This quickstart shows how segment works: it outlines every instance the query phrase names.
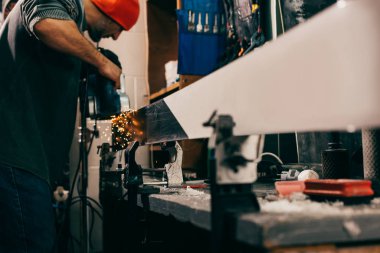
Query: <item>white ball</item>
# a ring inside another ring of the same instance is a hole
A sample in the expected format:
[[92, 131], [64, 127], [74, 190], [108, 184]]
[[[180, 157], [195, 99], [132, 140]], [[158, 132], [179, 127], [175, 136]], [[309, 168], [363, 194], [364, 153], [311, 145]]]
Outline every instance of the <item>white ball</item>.
[[303, 181], [307, 179], [319, 179], [319, 174], [312, 170], [305, 170], [303, 171], [298, 175], [298, 179], [299, 181]]

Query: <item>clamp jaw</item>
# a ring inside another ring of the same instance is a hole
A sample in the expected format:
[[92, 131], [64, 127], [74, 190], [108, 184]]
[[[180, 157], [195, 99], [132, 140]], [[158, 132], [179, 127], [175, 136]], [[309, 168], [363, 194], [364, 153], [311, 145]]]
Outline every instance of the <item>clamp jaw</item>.
[[215, 161], [215, 183], [219, 185], [236, 184], [251, 184], [257, 180], [257, 160], [256, 158], [260, 152], [259, 147], [262, 146], [262, 138], [256, 135], [244, 136], [233, 136], [233, 129], [235, 124], [231, 116], [227, 115], [222, 115], [216, 116], [215, 112], [207, 123], [203, 126], [210, 126], [214, 128], [213, 135], [209, 138], [208, 148], [212, 157], [209, 158]]
[[183, 184], [182, 163], [183, 155], [183, 151], [181, 147], [178, 143], [179, 142], [170, 142], [168, 143], [162, 147], [163, 149], [168, 151], [169, 155], [169, 161], [164, 167], [166, 172], [168, 183], [168, 187], [177, 187], [182, 185]]

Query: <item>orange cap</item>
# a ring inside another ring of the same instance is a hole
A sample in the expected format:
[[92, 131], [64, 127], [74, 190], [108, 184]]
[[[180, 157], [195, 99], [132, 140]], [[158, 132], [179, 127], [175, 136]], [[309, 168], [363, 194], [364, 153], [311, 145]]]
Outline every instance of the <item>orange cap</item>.
[[139, 0], [91, 0], [94, 5], [98, 7], [101, 11], [112, 19], [120, 25], [126, 30], [130, 30], [137, 21], [139, 14]]

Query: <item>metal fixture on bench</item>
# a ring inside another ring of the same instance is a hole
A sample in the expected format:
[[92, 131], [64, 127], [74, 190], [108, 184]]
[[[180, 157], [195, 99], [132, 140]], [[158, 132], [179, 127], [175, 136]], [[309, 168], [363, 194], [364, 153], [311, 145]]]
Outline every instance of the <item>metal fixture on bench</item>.
[[254, 162], [257, 157], [251, 157], [255, 150], [251, 150], [253, 146], [258, 147], [260, 142], [260, 136], [233, 136], [233, 129], [235, 124], [231, 116], [227, 115], [218, 115], [214, 112], [209, 121], [203, 124], [214, 128], [214, 131], [209, 140], [209, 164], [211, 187], [211, 225], [212, 229], [211, 240], [211, 253], [233, 251], [233, 245], [229, 243], [234, 240], [226, 240], [226, 238], [233, 239], [235, 238], [234, 232], [236, 227], [236, 219], [238, 215], [244, 212], [258, 212], [260, 209], [256, 196], [252, 191], [252, 184], [257, 178], [256, 164]]

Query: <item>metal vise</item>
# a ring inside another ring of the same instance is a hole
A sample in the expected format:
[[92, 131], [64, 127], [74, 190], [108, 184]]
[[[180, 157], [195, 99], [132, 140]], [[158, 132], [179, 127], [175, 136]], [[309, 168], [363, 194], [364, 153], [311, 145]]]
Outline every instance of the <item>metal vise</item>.
[[[157, 169], [143, 168], [139, 165], [137, 163], [135, 158], [137, 149], [139, 145], [139, 141], [130, 143], [125, 151], [125, 162], [126, 164], [124, 182], [124, 187], [126, 188], [130, 185], [142, 186], [153, 185], [165, 185], [169, 187], [177, 187], [182, 185], [183, 181], [182, 171], [182, 167], [183, 151], [178, 142], [170, 142], [165, 144], [161, 146], [162, 150], [168, 151], [169, 157], [169, 162], [165, 164], [164, 169]], [[158, 172], [160, 171], [165, 171], [166, 175], [167, 181], [157, 182], [144, 182], [143, 172]]]

